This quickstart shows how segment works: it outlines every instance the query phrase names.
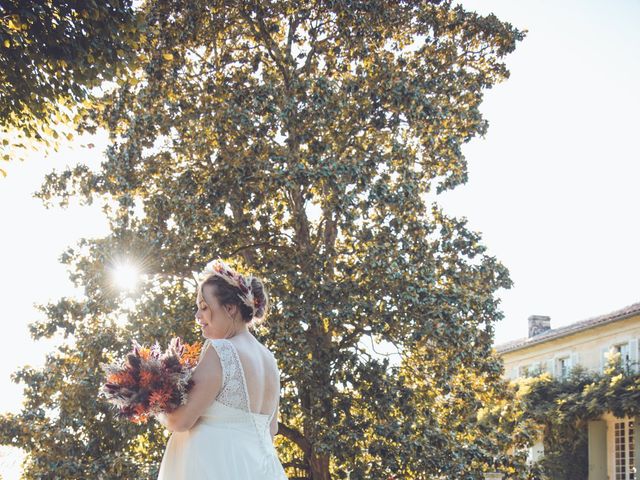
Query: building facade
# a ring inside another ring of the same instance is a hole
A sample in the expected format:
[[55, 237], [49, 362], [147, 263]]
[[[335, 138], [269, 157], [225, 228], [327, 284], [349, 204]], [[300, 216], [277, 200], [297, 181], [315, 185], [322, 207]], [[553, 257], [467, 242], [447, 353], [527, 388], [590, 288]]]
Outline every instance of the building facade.
[[[552, 329], [549, 316], [532, 315], [528, 318], [529, 328], [528, 337], [495, 346], [496, 350], [503, 358], [506, 377], [512, 380], [545, 372], [555, 377], [562, 378], [568, 376], [572, 369], [579, 365], [592, 372], [603, 372], [611, 355], [617, 353], [624, 368], [633, 373], [639, 372], [640, 348], [640, 302], [622, 309], [559, 328]], [[636, 480], [636, 458], [640, 464], [640, 441], [634, 441], [640, 434], [640, 418], [617, 418], [607, 412], [601, 418], [589, 422], [588, 429], [589, 475], [588, 480]], [[542, 438], [530, 450], [530, 460], [538, 460], [544, 453]]]

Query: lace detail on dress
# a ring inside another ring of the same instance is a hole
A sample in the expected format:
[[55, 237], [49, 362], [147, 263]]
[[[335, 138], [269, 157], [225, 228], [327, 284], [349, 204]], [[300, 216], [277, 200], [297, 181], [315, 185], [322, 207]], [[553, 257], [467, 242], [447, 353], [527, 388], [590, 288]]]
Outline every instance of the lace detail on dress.
[[246, 412], [250, 412], [248, 395], [243, 376], [242, 366], [237, 355], [234, 345], [229, 341], [225, 339], [209, 339], [210, 342], [217, 352], [221, 362], [223, 375], [223, 379], [221, 388], [216, 399], [224, 405], [242, 410]]
[[228, 406], [240, 409], [248, 413], [258, 436], [263, 452], [263, 469], [270, 474], [277, 471], [276, 467], [280, 463], [268, 433], [270, 423], [276, 411], [275, 409], [269, 416], [269, 420], [260, 427], [257, 422], [255, 416], [260, 414], [256, 414], [251, 411], [248, 390], [243, 369], [236, 346], [227, 339], [209, 339], [210, 343], [218, 353], [222, 364], [223, 376], [222, 386], [216, 400]]

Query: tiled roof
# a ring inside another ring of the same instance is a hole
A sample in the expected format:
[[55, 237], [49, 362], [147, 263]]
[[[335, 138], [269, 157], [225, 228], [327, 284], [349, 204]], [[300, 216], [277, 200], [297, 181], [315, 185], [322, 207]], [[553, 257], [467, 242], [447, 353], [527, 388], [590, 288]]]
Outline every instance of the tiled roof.
[[501, 344], [494, 347], [498, 353], [505, 353], [524, 348], [554, 339], [562, 337], [598, 326], [631, 317], [640, 313], [640, 302], [638, 302], [613, 312], [584, 320], [562, 327], [548, 330], [529, 338], [522, 338]]

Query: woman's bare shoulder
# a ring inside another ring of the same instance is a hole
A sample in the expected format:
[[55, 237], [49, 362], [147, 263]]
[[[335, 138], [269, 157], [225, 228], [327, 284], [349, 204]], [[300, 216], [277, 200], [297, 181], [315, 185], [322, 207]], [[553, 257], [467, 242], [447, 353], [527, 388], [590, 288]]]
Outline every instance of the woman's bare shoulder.
[[267, 347], [263, 344], [259, 342], [257, 342], [261, 351], [269, 357], [275, 359], [275, 356], [273, 352]]
[[256, 339], [255, 343], [257, 346], [257, 350], [265, 363], [266, 363], [277, 369], [277, 364], [275, 356], [271, 350], [259, 341]]

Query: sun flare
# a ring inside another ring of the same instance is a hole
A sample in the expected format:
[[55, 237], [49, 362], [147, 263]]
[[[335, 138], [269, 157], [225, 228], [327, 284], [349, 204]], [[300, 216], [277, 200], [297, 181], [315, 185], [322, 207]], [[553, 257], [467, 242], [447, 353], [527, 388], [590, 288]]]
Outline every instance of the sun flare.
[[122, 262], [114, 267], [112, 274], [114, 283], [120, 290], [127, 291], [134, 290], [140, 280], [140, 272], [138, 268], [130, 262]]

